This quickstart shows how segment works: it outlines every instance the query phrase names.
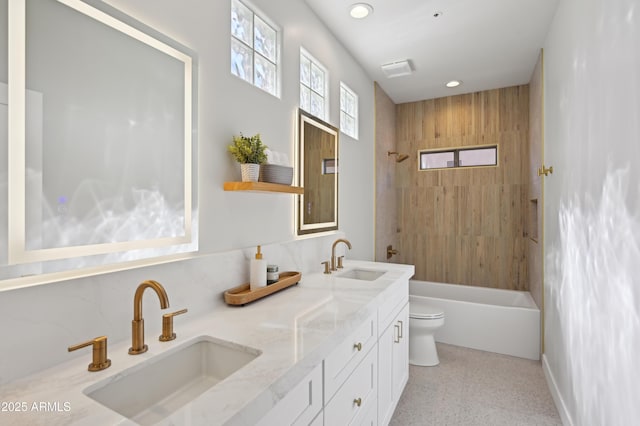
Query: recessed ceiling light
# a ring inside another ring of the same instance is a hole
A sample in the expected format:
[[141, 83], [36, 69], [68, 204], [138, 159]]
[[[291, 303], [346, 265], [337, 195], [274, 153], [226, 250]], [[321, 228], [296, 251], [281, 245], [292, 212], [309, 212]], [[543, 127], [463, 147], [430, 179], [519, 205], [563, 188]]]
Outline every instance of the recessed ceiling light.
[[446, 83], [446, 87], [450, 88], [454, 88], [457, 87], [462, 84], [462, 82], [458, 80], [452, 80]]
[[357, 3], [350, 6], [350, 14], [352, 18], [358, 19], [362, 19], [366, 17], [373, 12], [373, 7], [366, 3]]

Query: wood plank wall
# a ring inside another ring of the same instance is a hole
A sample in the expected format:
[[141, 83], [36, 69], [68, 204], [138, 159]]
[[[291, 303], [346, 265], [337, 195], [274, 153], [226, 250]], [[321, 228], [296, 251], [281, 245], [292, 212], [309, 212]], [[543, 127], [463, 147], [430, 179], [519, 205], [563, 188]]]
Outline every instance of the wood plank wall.
[[398, 223], [397, 217], [396, 190], [395, 174], [397, 166], [401, 168], [403, 164], [397, 164], [393, 156], [388, 156], [387, 152], [396, 150], [396, 106], [391, 99], [377, 83], [375, 83], [375, 136], [376, 151], [375, 155], [376, 167], [375, 245], [375, 261], [380, 262], [396, 262], [396, 256], [387, 261], [386, 247], [390, 245], [398, 249], [398, 235], [397, 231]]
[[[421, 280], [509, 289], [527, 290], [527, 239], [526, 234], [528, 150], [528, 126], [529, 112], [528, 85], [512, 87], [397, 105], [396, 112], [397, 151], [411, 155], [410, 159], [398, 164], [396, 170], [400, 262], [414, 264], [416, 268], [415, 279]], [[423, 149], [461, 147], [488, 144], [498, 144], [499, 167], [418, 171], [418, 150]]]

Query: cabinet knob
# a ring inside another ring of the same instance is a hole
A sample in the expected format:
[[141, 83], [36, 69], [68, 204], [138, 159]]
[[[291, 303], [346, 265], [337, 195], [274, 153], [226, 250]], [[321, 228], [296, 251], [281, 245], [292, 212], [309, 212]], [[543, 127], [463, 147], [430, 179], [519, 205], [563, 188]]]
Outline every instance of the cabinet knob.
[[398, 320], [399, 326], [400, 324], [399, 333], [399, 338], [403, 338], [403, 322], [402, 320]]
[[400, 325], [396, 324], [395, 323], [394, 327], [397, 332], [398, 333], [394, 333], [394, 343], [400, 343], [401, 334]]
[[363, 350], [362, 349], [362, 343], [358, 342], [360, 343], [353, 344], [355, 345], [353, 347], [359, 351]]
[[354, 399], [354, 404], [358, 407], [360, 407], [362, 403], [362, 399], [360, 398]]

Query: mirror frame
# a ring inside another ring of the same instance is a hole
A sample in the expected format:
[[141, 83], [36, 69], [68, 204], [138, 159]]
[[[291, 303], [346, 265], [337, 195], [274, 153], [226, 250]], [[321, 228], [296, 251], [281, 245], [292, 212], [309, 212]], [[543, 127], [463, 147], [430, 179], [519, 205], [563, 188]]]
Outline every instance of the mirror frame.
[[298, 109], [298, 139], [296, 160], [297, 172], [296, 176], [299, 187], [305, 188], [304, 176], [305, 147], [308, 142], [305, 138], [305, 124], [311, 125], [330, 134], [334, 139], [335, 158], [334, 201], [334, 212], [332, 221], [315, 223], [304, 223], [303, 207], [305, 202], [305, 194], [298, 195], [295, 203], [296, 231], [298, 236], [338, 230], [338, 192], [339, 170], [338, 166], [339, 154], [339, 129], [301, 109]]
[[[142, 260], [161, 257], [174, 253], [184, 253], [197, 251], [197, 222], [196, 191], [197, 161], [196, 155], [197, 109], [197, 58], [194, 52], [179, 43], [99, 0], [60, 0], [56, 1], [133, 39], [160, 51], [184, 64], [184, 131], [182, 142], [184, 153], [184, 234], [173, 237], [163, 237], [152, 239], [28, 250], [26, 246], [25, 200], [26, 116], [25, 110], [26, 96], [26, 0], [8, 0], [8, 33], [9, 37], [8, 54], [8, 137], [9, 141], [8, 160], [8, 201], [7, 212], [9, 225], [7, 246], [8, 266], [13, 265], [92, 256], [112, 253], [137, 251], [140, 255], [136, 259]], [[100, 261], [99, 266], [119, 265], [123, 262]]]

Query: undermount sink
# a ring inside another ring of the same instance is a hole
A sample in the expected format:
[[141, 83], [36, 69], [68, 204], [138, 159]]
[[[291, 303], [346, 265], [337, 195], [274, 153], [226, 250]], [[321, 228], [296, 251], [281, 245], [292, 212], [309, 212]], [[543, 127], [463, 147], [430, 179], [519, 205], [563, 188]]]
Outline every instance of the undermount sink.
[[373, 281], [384, 275], [386, 271], [373, 270], [359, 269], [352, 269], [337, 275], [338, 277], [369, 281]]
[[261, 354], [259, 350], [203, 336], [177, 350], [167, 354], [162, 354], [88, 388], [83, 392], [89, 397], [124, 416], [142, 425], [154, 424], [171, 414], [247, 364]]

